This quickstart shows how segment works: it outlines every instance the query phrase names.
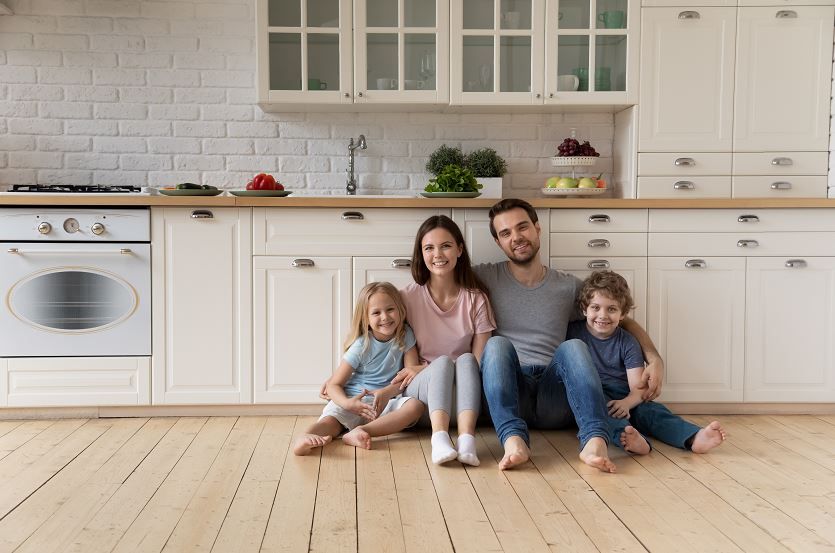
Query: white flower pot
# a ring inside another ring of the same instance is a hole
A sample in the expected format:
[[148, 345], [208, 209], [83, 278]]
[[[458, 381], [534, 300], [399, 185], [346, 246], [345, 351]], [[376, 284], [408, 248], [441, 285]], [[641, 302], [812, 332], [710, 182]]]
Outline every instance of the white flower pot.
[[482, 198], [493, 198], [500, 199], [502, 198], [503, 184], [503, 177], [492, 177], [490, 178], [477, 178], [477, 181], [484, 186], [480, 190]]

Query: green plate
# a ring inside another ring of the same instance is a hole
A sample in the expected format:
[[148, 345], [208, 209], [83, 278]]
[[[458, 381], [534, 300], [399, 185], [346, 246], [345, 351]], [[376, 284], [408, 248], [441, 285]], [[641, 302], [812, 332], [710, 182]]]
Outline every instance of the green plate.
[[230, 190], [229, 193], [236, 196], [266, 197], [283, 197], [292, 193], [292, 191], [284, 190]]
[[427, 198], [475, 198], [481, 195], [481, 193], [476, 191], [477, 192], [420, 192], [420, 195]]
[[168, 196], [216, 196], [222, 193], [224, 190], [216, 189], [175, 189], [173, 190], [159, 189], [160, 194]]

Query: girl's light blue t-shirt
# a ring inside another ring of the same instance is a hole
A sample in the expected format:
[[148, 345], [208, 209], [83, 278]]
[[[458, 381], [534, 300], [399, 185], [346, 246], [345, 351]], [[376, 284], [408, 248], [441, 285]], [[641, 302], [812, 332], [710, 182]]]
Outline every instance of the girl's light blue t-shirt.
[[353, 367], [354, 371], [344, 388], [345, 392], [349, 397], [360, 393], [363, 388], [370, 390], [379, 389], [389, 385], [397, 372], [403, 368], [404, 358], [404, 353], [416, 345], [416, 340], [411, 329], [407, 324], [404, 342], [404, 349], [400, 351], [394, 339], [384, 342], [379, 341], [369, 334], [370, 343], [367, 349], [363, 354], [365, 338], [361, 337], [354, 342], [343, 355], [343, 359]]

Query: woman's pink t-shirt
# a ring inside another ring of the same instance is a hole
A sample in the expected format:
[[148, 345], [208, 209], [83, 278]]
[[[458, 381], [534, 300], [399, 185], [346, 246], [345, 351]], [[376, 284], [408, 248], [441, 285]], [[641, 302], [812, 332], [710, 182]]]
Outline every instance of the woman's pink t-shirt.
[[428, 287], [412, 283], [400, 291], [407, 309], [407, 319], [414, 332], [420, 356], [422, 362], [430, 362], [442, 355], [447, 355], [454, 359], [465, 353], [472, 352], [473, 335], [491, 331], [496, 328], [491, 316], [487, 298], [479, 291], [461, 290], [455, 304], [447, 311], [442, 311], [433, 300], [429, 292]]

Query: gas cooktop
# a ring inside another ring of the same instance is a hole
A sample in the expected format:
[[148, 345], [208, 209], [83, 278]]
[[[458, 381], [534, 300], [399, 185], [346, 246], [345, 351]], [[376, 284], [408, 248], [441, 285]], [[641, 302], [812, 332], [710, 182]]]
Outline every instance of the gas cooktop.
[[7, 193], [41, 193], [64, 194], [95, 194], [148, 195], [157, 191], [153, 189], [127, 185], [66, 185], [18, 184], [9, 186]]

